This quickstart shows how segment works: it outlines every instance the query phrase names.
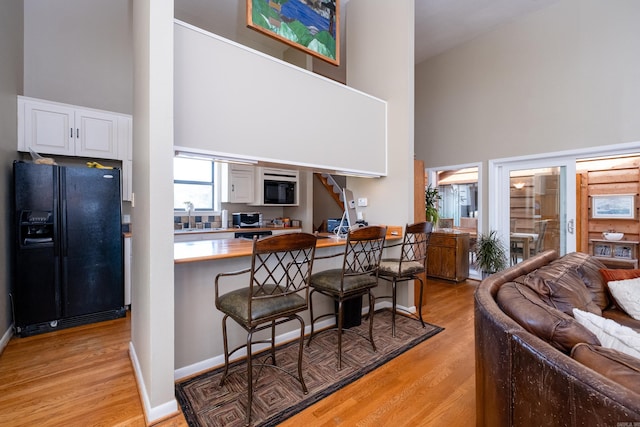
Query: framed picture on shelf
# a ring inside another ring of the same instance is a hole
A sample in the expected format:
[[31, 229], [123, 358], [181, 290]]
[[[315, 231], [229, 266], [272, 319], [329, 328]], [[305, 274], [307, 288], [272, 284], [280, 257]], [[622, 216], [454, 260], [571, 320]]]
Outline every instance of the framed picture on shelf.
[[632, 257], [632, 249], [630, 246], [620, 245], [616, 245], [615, 248], [614, 256], [617, 258], [631, 259]]
[[611, 245], [609, 244], [595, 244], [594, 249], [594, 255], [597, 256], [604, 256], [608, 257], [612, 255], [611, 252]]
[[635, 219], [635, 194], [622, 194], [620, 195], [595, 195], [591, 196], [592, 200], [591, 218], [596, 219]]
[[305, 1], [301, 0], [247, 0], [247, 23], [248, 27], [287, 44], [306, 53], [335, 65], [339, 65], [340, 36], [339, 19], [340, 0]]

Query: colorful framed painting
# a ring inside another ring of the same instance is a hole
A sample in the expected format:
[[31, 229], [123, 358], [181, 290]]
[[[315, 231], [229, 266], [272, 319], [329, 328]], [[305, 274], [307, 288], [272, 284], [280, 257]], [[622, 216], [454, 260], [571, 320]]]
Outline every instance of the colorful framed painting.
[[621, 195], [592, 195], [592, 208], [591, 217], [594, 219], [635, 219], [635, 194], [623, 194]]
[[283, 42], [302, 51], [335, 65], [339, 65], [339, 48], [340, 44], [339, 23], [339, 6], [340, 0], [247, 0], [247, 26], [253, 29]]

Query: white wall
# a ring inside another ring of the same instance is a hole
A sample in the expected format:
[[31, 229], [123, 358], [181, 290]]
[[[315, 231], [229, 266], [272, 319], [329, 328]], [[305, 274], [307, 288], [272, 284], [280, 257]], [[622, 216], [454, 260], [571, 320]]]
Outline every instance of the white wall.
[[386, 104], [381, 100], [310, 72], [232, 42], [216, 35], [178, 21], [175, 28], [175, 145], [236, 157], [241, 155], [266, 162], [309, 167], [318, 170], [335, 170], [385, 175], [387, 149]]
[[621, 143], [640, 140], [640, 78], [640, 24], [640, 2], [633, 0], [564, 0], [417, 65], [416, 70], [416, 158], [424, 160], [427, 167], [460, 164], [490, 159]]
[[134, 100], [133, 191], [136, 197], [131, 210], [133, 224], [132, 253], [132, 335], [131, 348], [147, 420], [153, 422], [176, 411], [178, 406], [174, 396], [174, 337], [173, 190], [173, 0], [135, 0], [133, 14], [134, 18], [135, 84]]
[[22, 1], [16, 0], [0, 0], [0, 59], [0, 115], [0, 162], [2, 166], [0, 183], [0, 217], [4, 226], [0, 227], [0, 259], [5, 260], [1, 263], [0, 272], [0, 353], [3, 347], [3, 336], [7, 333], [12, 322], [12, 312], [9, 299], [11, 262], [10, 264], [13, 243], [11, 239], [12, 209], [12, 161], [18, 158], [17, 147], [17, 95], [22, 89], [23, 23], [23, 10]]
[[[394, 1], [392, 8], [387, 0], [350, 0], [347, 4], [347, 27], [349, 31], [347, 42], [347, 84], [385, 100], [388, 106], [388, 147], [387, 162], [388, 176], [376, 179], [347, 178], [347, 187], [353, 191], [356, 198], [364, 197], [368, 198], [368, 207], [357, 209], [363, 212], [364, 218], [370, 224], [403, 225], [413, 222], [414, 94], [414, 34], [415, 6], [413, 0]], [[413, 306], [413, 286], [399, 287], [398, 303], [407, 306]], [[394, 30], [386, 31], [375, 31], [372, 22], [384, 22], [385, 27]], [[377, 290], [376, 294], [385, 295], [384, 290]], [[361, 156], [367, 157], [367, 153], [362, 151]]]
[[[347, 41], [347, 84], [388, 102], [388, 138], [387, 161], [388, 176], [380, 179], [347, 178], [347, 187], [354, 192], [355, 197], [367, 197], [369, 206], [361, 209], [366, 219], [370, 224], [404, 225], [413, 220], [413, 178], [414, 80], [414, 2], [410, 0], [395, 2], [391, 8], [385, 0], [351, 0], [346, 4], [349, 34]], [[394, 31], [371, 31], [371, 22], [382, 22]], [[359, 154], [365, 158], [369, 155], [364, 151]]]
[[24, 52], [24, 95], [95, 108], [131, 114], [133, 91], [133, 61], [131, 17], [132, 0], [24, 0]]

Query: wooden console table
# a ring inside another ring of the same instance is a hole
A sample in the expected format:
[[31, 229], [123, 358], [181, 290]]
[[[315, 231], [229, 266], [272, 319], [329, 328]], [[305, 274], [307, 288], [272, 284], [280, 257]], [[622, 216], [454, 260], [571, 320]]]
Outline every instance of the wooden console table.
[[636, 241], [627, 241], [625, 240], [613, 241], [602, 239], [591, 239], [590, 242], [592, 255], [598, 259], [609, 268], [638, 268], [638, 247], [640, 242]]
[[467, 279], [469, 275], [469, 233], [456, 231], [439, 231], [432, 232], [429, 242], [427, 253], [427, 275], [433, 277], [459, 282]]

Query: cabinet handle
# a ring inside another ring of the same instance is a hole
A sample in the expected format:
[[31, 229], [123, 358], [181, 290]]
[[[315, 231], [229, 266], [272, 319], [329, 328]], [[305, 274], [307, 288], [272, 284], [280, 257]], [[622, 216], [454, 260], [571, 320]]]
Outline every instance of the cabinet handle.
[[234, 184], [232, 184], [231, 187], [231, 191], [234, 192], [235, 191]]
[[73, 128], [70, 128], [70, 138], [73, 138]]
[[76, 138], [79, 139], [79, 128], [77, 128], [76, 131]]

